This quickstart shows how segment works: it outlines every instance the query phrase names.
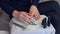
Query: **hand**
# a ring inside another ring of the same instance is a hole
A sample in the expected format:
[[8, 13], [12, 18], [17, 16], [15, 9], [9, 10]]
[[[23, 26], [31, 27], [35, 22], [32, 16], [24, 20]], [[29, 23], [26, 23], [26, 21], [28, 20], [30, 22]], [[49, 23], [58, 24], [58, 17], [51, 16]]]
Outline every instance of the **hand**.
[[34, 16], [37, 21], [40, 17], [40, 15], [38, 9], [34, 6], [31, 6], [30, 10], [30, 14], [32, 18]]
[[13, 13], [13, 17], [14, 17], [20, 21], [21, 20], [25, 20], [23, 19], [27, 20], [25, 19], [31, 19], [31, 18], [28, 14], [27, 12], [22, 12], [24, 11], [19, 12], [15, 10]]

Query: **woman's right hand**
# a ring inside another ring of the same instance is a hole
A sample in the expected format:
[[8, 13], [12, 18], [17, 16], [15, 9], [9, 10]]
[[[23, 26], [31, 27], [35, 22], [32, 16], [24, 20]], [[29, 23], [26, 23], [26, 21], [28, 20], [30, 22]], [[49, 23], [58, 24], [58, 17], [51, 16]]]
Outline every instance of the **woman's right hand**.
[[27, 12], [23, 12], [23, 11], [20, 12], [15, 10], [13, 13], [13, 17], [14, 17], [20, 21], [26, 19], [24, 20], [28, 19], [32, 19], [31, 18], [28, 14]]

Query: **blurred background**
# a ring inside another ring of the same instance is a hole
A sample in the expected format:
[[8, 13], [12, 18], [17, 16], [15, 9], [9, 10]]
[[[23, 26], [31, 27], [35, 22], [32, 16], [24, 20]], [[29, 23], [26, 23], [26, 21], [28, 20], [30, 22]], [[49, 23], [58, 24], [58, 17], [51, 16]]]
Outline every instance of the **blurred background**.
[[[45, 1], [50, 1], [48, 0], [40, 0], [40, 2]], [[56, 1], [60, 4], [60, 0], [53, 0]]]

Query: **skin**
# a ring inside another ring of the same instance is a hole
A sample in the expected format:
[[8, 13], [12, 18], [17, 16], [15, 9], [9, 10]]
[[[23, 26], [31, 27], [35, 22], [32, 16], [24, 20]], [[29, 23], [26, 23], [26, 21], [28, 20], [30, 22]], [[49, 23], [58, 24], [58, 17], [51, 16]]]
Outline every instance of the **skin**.
[[25, 20], [25, 18], [30, 19], [34, 16], [37, 21], [40, 17], [39, 11], [38, 10], [36, 6], [32, 5], [30, 9], [30, 12], [29, 13], [21, 11], [21, 12], [14, 10], [13, 15], [13, 17], [17, 18], [19, 20], [24, 18]]
[[30, 9], [31, 18], [34, 16], [37, 21], [40, 17], [40, 14], [37, 8], [35, 7], [37, 6], [32, 5]]

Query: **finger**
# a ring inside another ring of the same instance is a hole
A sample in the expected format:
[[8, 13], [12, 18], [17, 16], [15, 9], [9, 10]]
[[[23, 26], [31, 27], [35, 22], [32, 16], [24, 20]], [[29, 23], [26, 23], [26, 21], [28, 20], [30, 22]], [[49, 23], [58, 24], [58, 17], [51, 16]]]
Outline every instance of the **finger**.
[[29, 12], [29, 16], [32, 18], [34, 14], [30, 14]]
[[31, 17], [33, 17], [35, 12], [33, 11], [31, 11], [30, 14]]
[[27, 18], [30, 19], [31, 19], [31, 16], [28, 15], [28, 13], [24, 12], [23, 11], [22, 15]]
[[35, 14], [35, 18], [37, 21], [40, 17], [40, 15], [39, 14]]
[[36, 13], [35, 15], [34, 13], [34, 18], [37, 19]]
[[18, 20], [23, 22], [24, 21], [28, 19], [26, 18], [22, 15], [21, 15], [17, 18]]
[[25, 17], [31, 19], [31, 16], [27, 15], [28, 14], [24, 14]]
[[30, 14], [26, 12], [21, 11], [23, 12], [19, 12], [23, 14], [23, 13]]

